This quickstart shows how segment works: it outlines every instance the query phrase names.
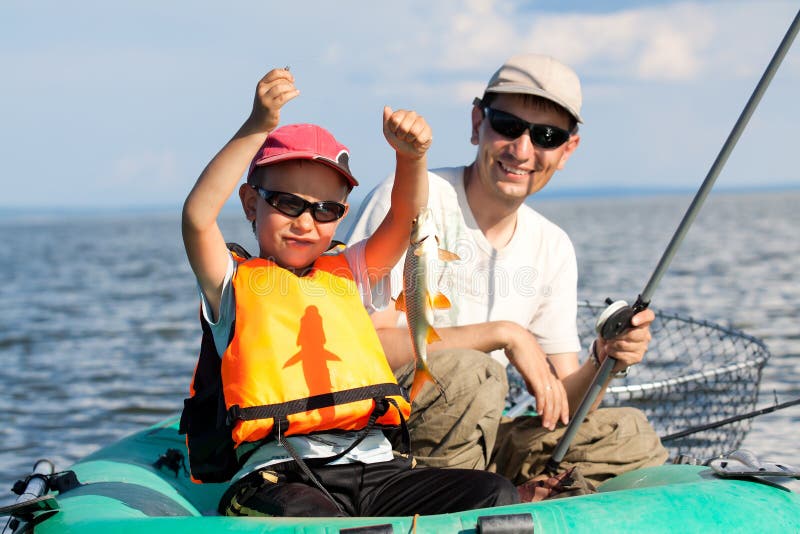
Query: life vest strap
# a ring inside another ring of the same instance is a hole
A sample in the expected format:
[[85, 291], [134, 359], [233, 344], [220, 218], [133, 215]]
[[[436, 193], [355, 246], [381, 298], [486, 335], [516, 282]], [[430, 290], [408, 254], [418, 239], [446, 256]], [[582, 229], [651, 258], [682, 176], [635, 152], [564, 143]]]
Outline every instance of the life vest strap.
[[281, 403], [248, 407], [243, 408], [237, 405], [231, 406], [228, 410], [227, 423], [231, 424], [238, 420], [245, 421], [271, 418], [276, 420], [284, 419], [289, 415], [363, 400], [394, 396], [405, 396], [404, 390], [397, 383], [384, 383], [317, 395]]
[[407, 422], [395, 399], [389, 398], [388, 397], [384, 399], [386, 402], [385, 411], [387, 411], [390, 404], [397, 410], [400, 415], [400, 424], [402, 432], [402, 440], [403, 448], [399, 452], [411, 455], [410, 438], [410, 432], [407, 425]]

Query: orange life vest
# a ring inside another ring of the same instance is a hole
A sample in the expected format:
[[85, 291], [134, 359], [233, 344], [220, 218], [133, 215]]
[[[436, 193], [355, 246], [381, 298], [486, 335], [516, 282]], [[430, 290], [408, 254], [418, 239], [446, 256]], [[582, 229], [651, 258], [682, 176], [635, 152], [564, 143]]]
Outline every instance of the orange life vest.
[[[410, 406], [393, 376], [372, 323], [363, 305], [351, 271], [343, 255], [321, 255], [308, 275], [300, 277], [264, 258], [244, 259], [233, 255], [239, 265], [232, 281], [236, 305], [236, 316], [233, 336], [222, 358], [221, 371], [225, 402], [233, 422], [232, 437], [236, 445], [266, 439], [275, 429], [275, 423], [280, 422], [280, 432], [289, 435], [335, 430], [360, 430], [367, 426], [376, 406], [382, 403], [384, 412], [378, 413], [375, 424], [382, 426], [396, 426], [410, 414]], [[393, 408], [380, 402], [384, 397], [392, 400]]]

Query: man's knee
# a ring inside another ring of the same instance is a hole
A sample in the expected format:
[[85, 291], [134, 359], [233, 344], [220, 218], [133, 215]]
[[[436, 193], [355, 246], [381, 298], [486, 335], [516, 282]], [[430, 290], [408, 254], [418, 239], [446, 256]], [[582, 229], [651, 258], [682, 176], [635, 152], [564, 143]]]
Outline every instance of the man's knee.
[[[426, 385], [415, 400], [414, 407], [418, 409], [427, 409], [429, 404], [445, 402], [454, 409], [453, 402], [471, 401], [476, 395], [479, 388], [485, 403], [503, 407], [508, 389], [505, 368], [498, 362], [483, 352], [467, 349], [453, 349], [431, 353], [428, 359], [428, 367], [441, 388]], [[406, 388], [410, 387], [414, 374], [414, 362], [396, 370], [395, 375], [399, 383]]]
[[471, 371], [488, 376], [505, 376], [505, 368], [488, 354], [477, 350], [467, 349], [450, 349], [432, 352], [429, 356], [428, 362], [431, 367], [436, 366], [447, 371]]
[[504, 402], [508, 387], [505, 368], [498, 362], [485, 353], [476, 350], [464, 349], [438, 351], [431, 354], [428, 361], [431, 372], [442, 380], [446, 393], [448, 388], [455, 394], [461, 394], [465, 392], [474, 392], [475, 388], [489, 382], [493, 383], [493, 389], [497, 389], [502, 396], [500, 403]]
[[[440, 467], [485, 468], [493, 446], [507, 391], [506, 373], [504, 367], [483, 352], [461, 349], [433, 352], [428, 361], [432, 375], [441, 383], [442, 391], [427, 385], [415, 399], [409, 423], [411, 433], [412, 451], [421, 464]], [[413, 374], [404, 378], [400, 383], [407, 386], [413, 378]]]

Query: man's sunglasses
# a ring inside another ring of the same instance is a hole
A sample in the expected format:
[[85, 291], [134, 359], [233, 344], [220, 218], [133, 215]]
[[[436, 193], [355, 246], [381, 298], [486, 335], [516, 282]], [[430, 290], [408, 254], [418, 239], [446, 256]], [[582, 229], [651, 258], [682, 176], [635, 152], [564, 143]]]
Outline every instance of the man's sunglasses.
[[492, 129], [499, 134], [510, 139], [517, 139], [527, 130], [534, 145], [543, 149], [551, 149], [559, 147], [569, 139], [571, 133], [564, 129], [553, 126], [530, 123], [512, 114], [484, 106], [483, 111]]
[[257, 185], [251, 185], [264, 200], [271, 206], [284, 215], [291, 217], [298, 217], [308, 209], [315, 221], [322, 223], [326, 223], [335, 221], [343, 217], [346, 211], [346, 205], [333, 201], [328, 201], [310, 202], [294, 194], [283, 192], [267, 190]]

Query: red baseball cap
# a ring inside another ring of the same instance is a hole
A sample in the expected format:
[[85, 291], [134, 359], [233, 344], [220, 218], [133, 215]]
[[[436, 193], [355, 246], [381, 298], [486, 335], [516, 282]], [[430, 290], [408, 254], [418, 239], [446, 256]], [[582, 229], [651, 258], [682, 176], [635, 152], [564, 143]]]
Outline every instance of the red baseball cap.
[[265, 166], [289, 160], [312, 160], [329, 166], [343, 175], [351, 186], [357, 186], [358, 182], [353, 176], [349, 167], [349, 152], [347, 147], [338, 142], [331, 133], [319, 126], [311, 124], [291, 124], [279, 128], [270, 133], [252, 161], [248, 174], [248, 180], [256, 167]]

